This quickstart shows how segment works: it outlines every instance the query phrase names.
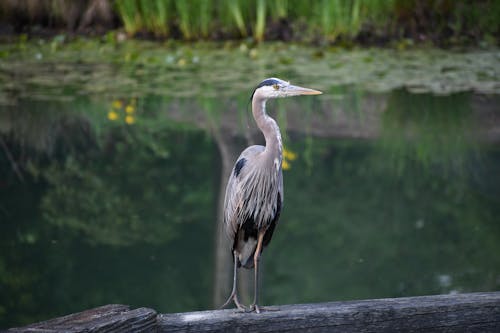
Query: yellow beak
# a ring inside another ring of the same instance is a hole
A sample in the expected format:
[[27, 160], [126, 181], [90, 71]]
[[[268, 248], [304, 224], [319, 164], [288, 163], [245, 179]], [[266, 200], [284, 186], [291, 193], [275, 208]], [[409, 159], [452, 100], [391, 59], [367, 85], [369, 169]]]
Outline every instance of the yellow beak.
[[323, 93], [320, 91], [308, 88], [297, 86], [292, 85], [288, 85], [285, 89], [285, 92], [287, 96], [307, 95], [318, 95]]

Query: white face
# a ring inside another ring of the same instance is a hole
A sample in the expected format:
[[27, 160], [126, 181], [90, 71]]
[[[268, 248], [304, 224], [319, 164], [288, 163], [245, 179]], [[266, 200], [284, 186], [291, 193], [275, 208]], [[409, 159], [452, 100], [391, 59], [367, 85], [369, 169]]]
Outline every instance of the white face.
[[262, 97], [269, 98], [273, 98], [286, 97], [286, 87], [290, 85], [289, 84], [288, 82], [282, 81], [283, 82], [272, 84], [274, 85], [269, 85], [263, 86], [257, 89], [256, 93], [258, 92]]

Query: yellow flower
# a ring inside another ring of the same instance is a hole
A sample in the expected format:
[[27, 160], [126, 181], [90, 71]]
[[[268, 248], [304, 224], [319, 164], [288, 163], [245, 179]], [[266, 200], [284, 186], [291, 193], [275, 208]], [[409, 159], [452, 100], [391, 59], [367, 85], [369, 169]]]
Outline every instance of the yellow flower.
[[283, 153], [283, 157], [291, 161], [295, 160], [297, 158], [297, 154], [292, 151], [285, 148], [284, 147]]
[[117, 113], [114, 111], [109, 111], [107, 116], [109, 120], [114, 121], [118, 119], [119, 117], [118, 113]]
[[134, 123], [135, 123], [135, 118], [133, 116], [129, 115], [128, 114], [125, 118], [125, 122], [130, 125]]
[[115, 109], [121, 109], [123, 106], [123, 102], [120, 100], [114, 100], [112, 103], [112, 107]]
[[258, 50], [254, 48], [249, 51], [249, 55], [251, 59], [257, 59], [258, 55]]
[[287, 149], [288, 148], [283, 148], [283, 154], [282, 169], [285, 170], [289, 170], [291, 167], [291, 161], [295, 160], [297, 158], [297, 154], [292, 151]]
[[283, 160], [282, 163], [282, 169], [285, 170], [289, 170], [291, 167], [290, 163], [286, 160]]
[[177, 65], [180, 67], [182, 67], [186, 65], [187, 63], [187, 61], [183, 58], [182, 58], [178, 60]]
[[135, 112], [135, 110], [134, 106], [130, 105], [127, 105], [125, 109], [125, 111], [127, 114], [131, 114]]

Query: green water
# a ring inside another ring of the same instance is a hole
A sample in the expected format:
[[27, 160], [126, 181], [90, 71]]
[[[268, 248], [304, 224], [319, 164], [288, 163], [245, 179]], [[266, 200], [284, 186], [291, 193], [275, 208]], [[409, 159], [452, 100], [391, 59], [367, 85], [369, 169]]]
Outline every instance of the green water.
[[263, 141], [246, 110], [252, 89], [264, 77], [276, 76], [323, 91], [325, 95], [273, 101], [268, 107], [281, 125], [290, 168], [284, 172], [285, 204], [280, 224], [270, 245], [263, 254], [263, 304], [279, 304], [463, 292], [500, 290], [500, 168], [499, 131], [500, 52], [493, 50], [466, 51], [416, 50], [411, 51], [312, 49], [273, 43], [254, 49], [246, 45], [218, 44], [175, 45], [134, 42], [119, 44], [83, 40], [70, 43], [57, 39], [50, 42], [34, 41], [0, 45], [0, 247], [0, 328], [12, 327], [110, 303], [151, 307], [162, 313], [214, 308], [215, 266], [230, 270], [230, 262], [216, 263], [216, 230], [220, 188], [229, 171], [226, 167], [247, 144]]

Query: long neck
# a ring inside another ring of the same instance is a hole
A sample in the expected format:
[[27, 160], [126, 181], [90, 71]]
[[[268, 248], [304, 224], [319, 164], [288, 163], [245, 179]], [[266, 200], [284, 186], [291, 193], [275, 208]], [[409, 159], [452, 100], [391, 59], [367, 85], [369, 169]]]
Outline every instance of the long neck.
[[266, 99], [255, 96], [252, 100], [252, 110], [254, 118], [258, 126], [264, 135], [266, 143], [266, 147], [265, 152], [273, 154], [281, 160], [282, 152], [282, 141], [281, 137], [280, 130], [275, 120], [268, 116], [265, 109], [266, 107]]

